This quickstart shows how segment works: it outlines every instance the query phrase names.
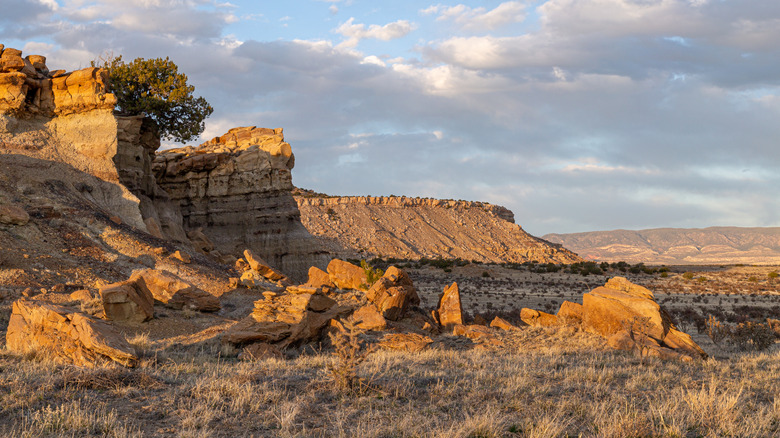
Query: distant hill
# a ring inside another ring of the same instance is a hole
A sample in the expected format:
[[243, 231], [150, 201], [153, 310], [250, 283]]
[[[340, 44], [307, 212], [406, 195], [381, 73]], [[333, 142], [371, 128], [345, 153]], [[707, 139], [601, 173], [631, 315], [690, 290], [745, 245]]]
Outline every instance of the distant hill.
[[620, 230], [562, 234], [546, 234], [543, 239], [560, 244], [588, 260], [639, 262], [658, 264], [780, 264], [780, 228], [711, 227], [700, 229], [687, 229], [665, 228], [634, 231], [628, 230]]

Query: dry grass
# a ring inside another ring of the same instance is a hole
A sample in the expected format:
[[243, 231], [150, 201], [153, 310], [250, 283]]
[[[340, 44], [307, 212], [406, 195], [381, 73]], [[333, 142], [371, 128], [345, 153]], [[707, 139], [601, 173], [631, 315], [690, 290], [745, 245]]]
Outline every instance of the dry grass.
[[780, 353], [775, 346], [770, 352], [734, 354], [730, 359], [691, 363], [666, 362], [605, 350], [602, 339], [573, 329], [528, 328], [505, 337], [510, 348], [494, 351], [451, 349], [442, 345], [416, 354], [378, 351], [362, 362], [358, 377], [370, 378], [377, 391], [348, 393], [335, 389], [326, 368], [333, 360], [328, 352], [308, 354], [289, 361], [272, 359], [250, 363], [221, 358], [219, 348], [193, 348], [170, 353], [168, 358], [135, 370], [104, 368], [89, 370], [54, 365], [50, 362], [31, 362], [6, 352], [0, 352], [0, 436], [291, 436], [394, 437], [599, 437], [656, 436], [661, 437], [718, 436], [763, 437], [780, 435]]

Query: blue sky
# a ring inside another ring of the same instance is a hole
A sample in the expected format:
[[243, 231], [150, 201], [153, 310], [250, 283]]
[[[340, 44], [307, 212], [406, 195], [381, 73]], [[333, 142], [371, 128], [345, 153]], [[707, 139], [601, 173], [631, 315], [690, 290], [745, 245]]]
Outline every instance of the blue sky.
[[103, 53], [122, 54], [126, 59], [170, 56], [216, 110], [207, 123], [204, 140], [238, 126], [283, 127], [296, 155], [295, 185], [331, 194], [405, 195], [490, 201], [513, 209], [517, 222], [533, 234], [626, 228], [734, 226], [780, 226], [777, 189], [780, 185], [780, 2], [757, 0], [589, 0], [424, 2], [398, 1], [327, 1], [91, 0], [0, 0], [0, 44], [47, 56], [49, 68], [77, 69]]

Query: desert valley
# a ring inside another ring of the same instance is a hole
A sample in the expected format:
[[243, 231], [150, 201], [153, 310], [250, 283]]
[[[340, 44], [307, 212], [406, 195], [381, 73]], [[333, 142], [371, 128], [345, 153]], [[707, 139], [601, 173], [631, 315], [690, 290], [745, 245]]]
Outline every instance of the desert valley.
[[236, 127], [202, 144], [163, 150], [156, 125], [144, 116], [118, 114], [105, 69], [92, 67], [70, 72], [49, 69], [46, 58], [0, 45], [0, 435], [10, 437], [70, 436], [501, 437], [780, 437], [780, 243], [778, 229], [650, 230], [532, 236], [519, 225], [509, 209], [484, 202], [397, 196], [332, 196], [294, 187], [295, 150], [279, 127]]

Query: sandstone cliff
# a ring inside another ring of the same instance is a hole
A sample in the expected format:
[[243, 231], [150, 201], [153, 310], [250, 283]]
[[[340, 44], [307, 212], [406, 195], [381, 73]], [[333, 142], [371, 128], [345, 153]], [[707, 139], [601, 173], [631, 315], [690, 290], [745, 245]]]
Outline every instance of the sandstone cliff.
[[506, 208], [486, 203], [402, 197], [324, 197], [301, 191], [296, 198], [304, 226], [314, 235], [323, 238], [329, 245], [330, 250], [342, 257], [369, 258], [375, 256], [415, 259], [423, 258], [458, 258], [483, 262], [508, 262], [521, 263], [527, 261], [570, 263], [580, 261], [579, 257], [559, 245], [555, 245], [530, 235], [514, 222], [514, 215]]
[[291, 193], [293, 189], [291, 171], [294, 166], [294, 157], [289, 144], [285, 142], [282, 130], [250, 127], [234, 129], [197, 147], [188, 147], [163, 151], [157, 154], [153, 166], [157, 182], [180, 207], [186, 229], [201, 228], [219, 251], [228, 254], [239, 254], [245, 249], [250, 249], [275, 267], [296, 280], [303, 279], [311, 266], [325, 267], [331, 257], [308, 232], [301, 223], [297, 205]]
[[565, 234], [547, 234], [544, 238], [563, 245], [590, 260], [641, 262], [655, 264], [708, 264], [712, 265], [729, 264], [756, 264], [773, 265], [780, 264], [780, 228], [711, 227], [702, 229], [675, 229], [671, 228], [640, 230], [639, 231], [621, 230]]

